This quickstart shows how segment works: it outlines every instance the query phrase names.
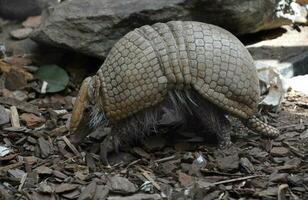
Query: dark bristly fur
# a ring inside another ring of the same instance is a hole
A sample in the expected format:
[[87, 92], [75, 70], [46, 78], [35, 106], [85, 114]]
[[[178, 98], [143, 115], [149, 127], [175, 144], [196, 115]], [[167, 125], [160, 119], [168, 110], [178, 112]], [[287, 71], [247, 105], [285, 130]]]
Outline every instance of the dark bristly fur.
[[[101, 146], [102, 150], [101, 155], [108, 164], [107, 155], [109, 151], [117, 149], [117, 146], [121, 144], [130, 144], [143, 139], [143, 138], [152, 134], [156, 134], [159, 128], [162, 127], [168, 126], [162, 119], [167, 112], [172, 112], [172, 123], [167, 122], [174, 125], [185, 125], [189, 119], [189, 118], [194, 117], [200, 120], [208, 132], [215, 134], [221, 146], [230, 145], [230, 130], [231, 130], [229, 122], [225, 117], [223, 112], [216, 106], [205, 100], [196, 92], [192, 90], [180, 91], [182, 90], [174, 90], [169, 92], [165, 101], [158, 105], [147, 109], [115, 124], [110, 136], [103, 142]], [[91, 115], [91, 126], [95, 128], [102, 125], [107, 126], [105, 114], [97, 109]]]

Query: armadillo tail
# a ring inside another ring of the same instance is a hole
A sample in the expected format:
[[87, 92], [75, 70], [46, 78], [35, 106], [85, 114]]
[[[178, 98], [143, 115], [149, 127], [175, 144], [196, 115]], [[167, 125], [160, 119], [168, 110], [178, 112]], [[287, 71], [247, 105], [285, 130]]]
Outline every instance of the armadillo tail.
[[279, 130], [263, 122], [255, 116], [253, 116], [247, 119], [242, 120], [243, 123], [249, 128], [253, 131], [257, 132], [258, 133], [262, 136], [270, 138], [275, 138], [279, 136]]

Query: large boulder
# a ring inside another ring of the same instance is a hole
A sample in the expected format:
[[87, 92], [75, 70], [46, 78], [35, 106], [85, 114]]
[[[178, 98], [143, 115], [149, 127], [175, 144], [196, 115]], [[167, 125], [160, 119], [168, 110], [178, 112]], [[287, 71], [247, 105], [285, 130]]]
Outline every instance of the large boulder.
[[132, 29], [147, 24], [152, 24], [158, 22], [164, 22], [172, 20], [192, 20], [206, 22], [215, 24], [225, 28], [236, 34], [254, 33], [261, 30], [275, 28], [290, 22], [282, 19], [278, 19], [275, 15], [275, 11], [277, 0], [177, 0], [92, 0], [90, 1], [78, 0], [72, 1], [65, 1], [59, 4], [49, 11], [40, 27], [33, 33], [32, 37], [36, 42], [41, 42], [60, 47], [68, 48], [83, 53], [100, 58], [104, 58], [110, 49], [117, 40]]

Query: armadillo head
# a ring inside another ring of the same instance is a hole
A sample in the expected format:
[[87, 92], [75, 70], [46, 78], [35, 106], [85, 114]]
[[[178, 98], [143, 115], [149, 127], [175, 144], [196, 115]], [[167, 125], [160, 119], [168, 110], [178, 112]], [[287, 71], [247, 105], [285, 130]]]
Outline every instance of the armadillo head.
[[71, 132], [75, 132], [78, 127], [87, 127], [91, 128], [95, 127], [100, 124], [100, 122], [104, 120], [104, 113], [102, 109], [99, 93], [100, 89], [100, 83], [97, 76], [92, 76], [94, 77], [87, 77], [83, 82], [80, 89], [74, 105], [70, 123], [70, 130]]

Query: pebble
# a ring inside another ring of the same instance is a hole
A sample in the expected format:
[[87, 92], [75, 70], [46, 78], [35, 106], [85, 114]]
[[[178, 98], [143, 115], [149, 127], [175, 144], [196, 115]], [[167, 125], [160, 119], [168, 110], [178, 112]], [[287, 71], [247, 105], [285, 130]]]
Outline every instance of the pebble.
[[22, 24], [25, 28], [34, 28], [38, 27], [41, 23], [41, 16], [30, 16], [32, 17], [28, 17]]
[[270, 153], [274, 156], [285, 156], [289, 153], [289, 149], [288, 149], [284, 147], [273, 147]]
[[20, 29], [14, 30], [10, 32], [10, 33], [13, 38], [21, 40], [27, 38], [33, 30], [32, 28], [22, 28]]
[[108, 184], [110, 187], [110, 191], [115, 192], [113, 193], [128, 194], [133, 193], [137, 191], [137, 187], [131, 182], [126, 178], [118, 176], [114, 176], [110, 178]]

